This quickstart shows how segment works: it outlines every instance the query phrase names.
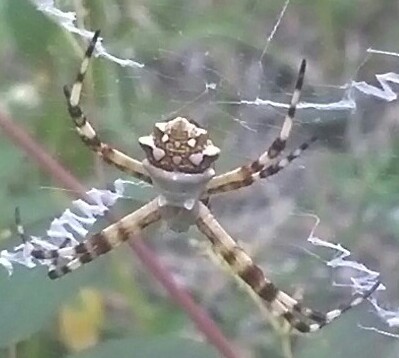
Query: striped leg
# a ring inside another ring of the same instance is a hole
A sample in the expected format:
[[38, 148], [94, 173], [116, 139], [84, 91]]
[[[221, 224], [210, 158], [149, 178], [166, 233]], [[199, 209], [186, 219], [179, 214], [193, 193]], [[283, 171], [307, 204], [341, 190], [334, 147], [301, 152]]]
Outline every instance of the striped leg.
[[253, 174], [261, 171], [266, 167], [273, 163], [273, 160], [284, 150], [293, 125], [293, 119], [295, 115], [296, 107], [299, 101], [301, 91], [303, 83], [306, 66], [306, 61], [303, 59], [301, 63], [295, 88], [292, 96], [290, 105], [281, 130], [279, 135], [273, 142], [269, 148], [255, 161], [248, 165], [243, 166], [217, 176], [212, 179], [208, 186], [208, 193], [219, 193], [232, 190], [242, 186], [246, 186], [252, 184], [251, 178]]
[[263, 272], [221, 226], [216, 220], [208, 209], [204, 204], [200, 203], [199, 213], [196, 223], [200, 231], [207, 236], [211, 243], [213, 251], [219, 257], [228, 265], [236, 277], [248, 287], [251, 291], [273, 314], [283, 318], [294, 328], [299, 331], [304, 333], [317, 331], [337, 318], [344, 312], [358, 305], [378, 288], [379, 283], [376, 283], [370, 290], [363, 294], [354, 296], [350, 302], [326, 313], [322, 313], [303, 306], [296, 300], [287, 294], [280, 290], [266, 277]]
[[[61, 260], [62, 256], [54, 254], [52, 255], [53, 257], [51, 263], [49, 266], [49, 272], [53, 271], [54, 270], [58, 267], [62, 265]], [[65, 238], [65, 239], [61, 244], [57, 250], [52, 250], [49, 252], [62, 252], [64, 249], [67, 250], [71, 247], [69, 247], [71, 241], [69, 238]], [[34, 250], [32, 253], [32, 257], [33, 255], [34, 257], [38, 250]]]
[[151, 180], [140, 161], [136, 160], [102, 142], [89, 122], [83, 112], [79, 104], [80, 100], [84, 78], [88, 68], [89, 62], [94, 50], [100, 32], [98, 29], [95, 33], [87, 49], [75, 82], [73, 85], [71, 90], [66, 86], [63, 88], [65, 96], [67, 100], [68, 111], [75, 124], [77, 132], [82, 140], [88, 147], [102, 158], [106, 162], [115, 166], [119, 169], [131, 175], [151, 184]]
[[17, 233], [23, 243], [26, 243], [27, 241], [27, 237], [22, 223], [21, 218], [19, 207], [16, 207], [15, 209], [15, 213], [14, 218], [15, 216], [15, 222]]
[[259, 172], [254, 174], [252, 177], [254, 181], [256, 180], [263, 179], [276, 174], [286, 167], [290, 163], [301, 155], [303, 151], [305, 151], [309, 146], [312, 143], [318, 138], [312, 137], [309, 141], [302, 144], [295, 150], [290, 153], [284, 158], [273, 164], [265, 168]]
[[43, 251], [45, 250], [34, 250], [31, 255], [38, 259], [52, 259], [57, 260], [60, 258], [73, 257], [62, 265], [54, 265], [50, 267], [48, 275], [52, 279], [56, 279], [68, 273], [93, 260], [97, 257], [106, 253], [128, 240], [130, 235], [137, 233], [149, 225], [157, 221], [161, 218], [158, 208], [157, 200], [155, 199], [149, 203], [132, 213], [126, 216], [117, 222], [109, 226], [100, 232], [93, 235], [84, 241], [73, 247], [67, 247], [63, 249]]
[[[29, 240], [25, 232], [25, 230], [21, 220], [21, 217], [19, 207], [15, 207], [15, 220], [17, 232], [20, 237], [22, 242], [25, 243]], [[31, 255], [36, 258], [39, 259], [43, 258], [47, 259], [51, 259], [52, 261], [50, 265], [50, 269], [53, 267], [57, 266], [60, 258], [60, 256], [51, 253], [56, 250], [52, 250], [48, 251], [52, 254], [49, 254], [45, 257], [41, 254], [44, 250], [37, 250], [37, 249], [32, 251]], [[58, 249], [62, 249], [66, 248], [69, 244], [70, 243], [70, 239], [69, 238], [65, 238], [65, 239], [61, 244]], [[38, 256], [35, 254], [39, 252]]]
[[296, 149], [290, 153], [285, 157], [276, 162], [271, 163], [260, 171], [253, 173], [252, 174], [248, 172], [243, 180], [237, 177], [237, 179], [225, 184], [220, 185], [215, 187], [212, 183], [213, 179], [211, 181], [206, 193], [208, 195], [212, 195], [226, 192], [235, 190], [240, 188], [245, 187], [250, 185], [256, 181], [263, 179], [276, 174], [287, 166], [302, 154], [302, 152], [309, 148], [309, 146], [318, 138], [313, 137], [308, 141], [303, 143]]

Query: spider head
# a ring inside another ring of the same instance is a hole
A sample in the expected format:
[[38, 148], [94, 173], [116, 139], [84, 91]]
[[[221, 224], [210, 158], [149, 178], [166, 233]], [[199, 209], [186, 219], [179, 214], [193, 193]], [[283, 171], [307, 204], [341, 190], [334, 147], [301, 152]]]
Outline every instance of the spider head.
[[185, 173], [202, 173], [211, 166], [218, 157], [220, 149], [214, 145], [209, 138], [207, 131], [199, 126], [193, 121], [183, 117], [177, 117], [169, 121], [156, 123], [152, 134], [148, 136], [140, 137], [139, 142], [146, 154], [148, 161], [153, 165], [167, 171], [175, 171]]

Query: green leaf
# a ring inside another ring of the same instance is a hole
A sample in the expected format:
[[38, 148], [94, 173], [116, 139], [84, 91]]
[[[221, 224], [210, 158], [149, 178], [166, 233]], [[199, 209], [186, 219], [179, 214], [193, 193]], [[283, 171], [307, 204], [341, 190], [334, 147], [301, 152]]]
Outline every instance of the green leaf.
[[37, 268], [29, 270], [25, 268], [15, 266], [15, 271], [13, 275], [9, 277], [5, 269], [0, 268], [0, 348], [20, 341], [28, 337], [42, 328], [50, 322], [56, 311], [61, 304], [73, 296], [79, 287], [85, 284], [87, 281], [92, 280], [93, 273], [98, 272], [98, 263], [92, 265], [88, 265], [88, 269], [83, 268], [78, 275], [72, 275], [56, 281], [50, 280], [47, 276], [45, 268]]
[[159, 336], [154, 338], [144, 337], [140, 337], [115, 340], [111, 340], [105, 343], [99, 345], [94, 348], [81, 353], [68, 356], [68, 358], [104, 358], [125, 357], [144, 358], [173, 358], [181, 357], [200, 358], [213, 358], [218, 357], [215, 350], [203, 343], [199, 343], [191, 340], [169, 335], [167, 336]]
[[12, 33], [17, 44], [23, 53], [35, 54], [33, 57], [29, 57], [31, 61], [34, 59], [39, 60], [37, 59], [45, 60], [48, 56], [47, 47], [52, 37], [58, 34], [59, 28], [45, 16], [36, 9], [32, 2], [23, 0], [14, 0], [10, 1], [7, 1], [6, 6], [4, 6], [5, 16], [9, 29]]

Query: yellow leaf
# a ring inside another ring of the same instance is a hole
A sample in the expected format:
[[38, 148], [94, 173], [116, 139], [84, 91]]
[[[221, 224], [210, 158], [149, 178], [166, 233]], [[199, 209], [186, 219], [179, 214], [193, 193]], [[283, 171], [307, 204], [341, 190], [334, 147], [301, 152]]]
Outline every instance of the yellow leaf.
[[80, 290], [78, 297], [78, 304], [74, 304], [64, 305], [60, 311], [59, 316], [59, 325], [60, 339], [70, 351], [77, 352], [95, 345], [98, 341], [100, 332], [104, 318], [104, 305], [102, 297], [98, 291], [90, 288], [85, 288]]

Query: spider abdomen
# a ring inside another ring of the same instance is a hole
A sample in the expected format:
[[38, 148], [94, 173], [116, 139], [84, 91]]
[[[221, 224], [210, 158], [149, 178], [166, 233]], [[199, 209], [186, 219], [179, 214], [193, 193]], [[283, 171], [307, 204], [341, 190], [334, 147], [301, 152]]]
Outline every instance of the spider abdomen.
[[189, 211], [194, 210], [201, 196], [205, 189], [208, 182], [214, 177], [215, 173], [214, 168], [207, 168], [204, 172], [195, 174], [178, 172], [174, 171], [172, 172], [164, 170], [153, 165], [146, 159], [142, 161], [144, 167], [150, 176], [154, 186], [159, 194], [158, 199], [158, 203], [159, 207], [171, 206], [185, 209]]

